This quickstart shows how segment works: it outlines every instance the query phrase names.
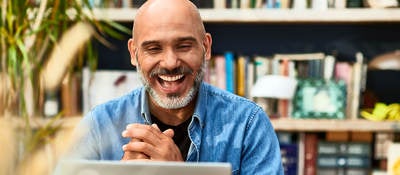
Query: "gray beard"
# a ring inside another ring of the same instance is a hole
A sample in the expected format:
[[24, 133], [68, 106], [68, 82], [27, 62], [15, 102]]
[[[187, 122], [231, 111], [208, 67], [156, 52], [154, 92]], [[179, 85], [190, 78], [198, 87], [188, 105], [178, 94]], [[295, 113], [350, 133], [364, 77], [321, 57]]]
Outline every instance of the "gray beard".
[[149, 82], [143, 75], [143, 73], [138, 62], [137, 67], [138, 75], [146, 90], [157, 105], [163, 108], [170, 109], [177, 109], [182, 108], [188, 105], [195, 97], [200, 85], [203, 80], [204, 75], [206, 67], [207, 67], [207, 63], [205, 59], [203, 59], [203, 64], [202, 62], [201, 68], [197, 73], [194, 83], [192, 87], [189, 91], [189, 92], [180, 96], [177, 94], [168, 95], [166, 98], [163, 98], [161, 94], [159, 94], [151, 87]]

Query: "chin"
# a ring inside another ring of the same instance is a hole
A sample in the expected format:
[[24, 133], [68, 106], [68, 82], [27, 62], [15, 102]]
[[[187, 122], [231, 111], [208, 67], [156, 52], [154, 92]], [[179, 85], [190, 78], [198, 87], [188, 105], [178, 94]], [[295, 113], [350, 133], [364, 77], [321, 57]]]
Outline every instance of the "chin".
[[193, 100], [195, 96], [197, 91], [193, 86], [189, 91], [182, 95], [174, 94], [172, 94], [162, 95], [152, 89], [153, 88], [148, 89], [148, 91], [150, 95], [156, 104], [161, 107], [168, 109], [177, 109], [182, 108], [186, 106]]

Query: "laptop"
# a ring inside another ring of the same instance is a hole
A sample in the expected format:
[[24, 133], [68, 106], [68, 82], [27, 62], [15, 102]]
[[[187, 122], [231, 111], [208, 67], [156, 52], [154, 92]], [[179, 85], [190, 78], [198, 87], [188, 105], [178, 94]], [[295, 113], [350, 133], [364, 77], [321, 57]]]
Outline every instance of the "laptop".
[[122, 162], [118, 161], [106, 161], [84, 160], [64, 160], [59, 163], [57, 168], [54, 174], [57, 175], [231, 175], [231, 166], [229, 163], [199, 162], [165, 162], [143, 161]]

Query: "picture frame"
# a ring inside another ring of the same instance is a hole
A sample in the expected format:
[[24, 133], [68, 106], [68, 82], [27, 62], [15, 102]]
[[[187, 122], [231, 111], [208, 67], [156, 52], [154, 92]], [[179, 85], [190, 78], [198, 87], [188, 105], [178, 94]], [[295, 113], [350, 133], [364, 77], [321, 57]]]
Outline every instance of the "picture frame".
[[292, 118], [303, 118], [326, 119], [345, 119], [346, 99], [346, 86], [345, 82], [340, 80], [338, 81], [319, 79], [312, 79], [308, 78], [306, 79], [298, 79], [298, 86], [295, 95], [293, 99], [293, 105]]

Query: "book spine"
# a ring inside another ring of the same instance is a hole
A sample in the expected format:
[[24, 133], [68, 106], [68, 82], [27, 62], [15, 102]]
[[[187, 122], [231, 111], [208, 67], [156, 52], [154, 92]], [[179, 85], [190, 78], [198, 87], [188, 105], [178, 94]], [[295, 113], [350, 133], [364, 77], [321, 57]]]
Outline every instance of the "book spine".
[[238, 64], [237, 62], [237, 95], [245, 97], [245, 87], [246, 85], [245, 80], [246, 62], [246, 58], [243, 56], [239, 56], [237, 60]]
[[226, 80], [226, 60], [224, 56], [220, 55], [218, 56], [216, 56], [214, 61], [215, 61], [216, 80], [216, 86], [224, 90], [226, 90], [227, 85]]
[[317, 154], [317, 150], [318, 138], [316, 133], [307, 133], [305, 134], [305, 138], [304, 145], [305, 143], [304, 160], [304, 175], [316, 175], [316, 166]]
[[226, 75], [226, 90], [232, 93], [235, 93], [235, 74], [234, 69], [235, 65], [234, 54], [231, 52], [227, 52], [225, 53], [225, 57], [226, 65], [225, 63]]
[[[289, 115], [289, 100], [285, 99], [279, 99], [278, 102], [278, 107], [279, 115], [282, 117], [286, 117], [286, 119]], [[289, 60], [285, 59], [283, 59], [281, 64], [280, 71], [280, 75], [287, 76], [289, 76]]]
[[356, 61], [353, 65], [352, 83], [353, 83], [351, 87], [350, 101], [349, 102], [351, 107], [350, 112], [349, 118], [352, 119], [357, 119], [359, 115], [358, 113], [359, 111], [359, 104], [361, 85], [362, 68], [363, 60], [364, 59], [362, 53], [361, 54], [360, 52], [356, 54]]

